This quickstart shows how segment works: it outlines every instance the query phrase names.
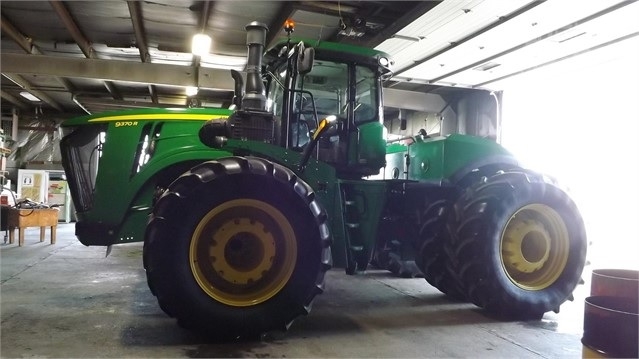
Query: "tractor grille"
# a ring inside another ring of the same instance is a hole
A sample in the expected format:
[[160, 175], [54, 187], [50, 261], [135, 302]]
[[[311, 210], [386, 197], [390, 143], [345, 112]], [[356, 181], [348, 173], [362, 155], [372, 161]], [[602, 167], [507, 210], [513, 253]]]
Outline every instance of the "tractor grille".
[[60, 143], [62, 159], [62, 163], [67, 177], [69, 189], [73, 199], [75, 208], [79, 212], [86, 211], [92, 208], [93, 204], [93, 192], [97, 170], [98, 159], [101, 149], [101, 136], [106, 130], [106, 125], [91, 125], [74, 128], [67, 128], [67, 133]]
[[275, 123], [273, 117], [270, 113], [246, 112], [238, 111], [231, 117], [229, 122], [231, 127], [231, 137], [237, 139], [259, 141], [270, 143], [274, 143]]

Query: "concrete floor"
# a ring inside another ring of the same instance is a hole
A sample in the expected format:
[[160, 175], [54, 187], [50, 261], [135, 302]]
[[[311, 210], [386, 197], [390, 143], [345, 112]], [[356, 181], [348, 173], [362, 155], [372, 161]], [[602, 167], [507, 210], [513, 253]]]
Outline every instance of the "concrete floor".
[[6, 243], [0, 246], [1, 264], [1, 357], [129, 358], [134, 357], [262, 357], [413, 357], [581, 358], [582, 352], [582, 334], [584, 299], [589, 287], [590, 274], [584, 274], [587, 283], [577, 289], [575, 301], [563, 304], [560, 314], [547, 313], [540, 322], [497, 322], [471, 304], [450, 301], [421, 278], [407, 279], [394, 278], [384, 271], [372, 271], [356, 276], [346, 276], [341, 269], [329, 270], [325, 293], [317, 297], [311, 314], [295, 321], [288, 332], [269, 333], [260, 340], [226, 343], [215, 343], [178, 327], [174, 321], [163, 313], [148, 289], [141, 261], [142, 247], [139, 243], [115, 246], [110, 256], [105, 258], [105, 247], [84, 247], [75, 238], [73, 224], [61, 224], [58, 228], [58, 244], [40, 243], [38, 229], [28, 229], [24, 247]]

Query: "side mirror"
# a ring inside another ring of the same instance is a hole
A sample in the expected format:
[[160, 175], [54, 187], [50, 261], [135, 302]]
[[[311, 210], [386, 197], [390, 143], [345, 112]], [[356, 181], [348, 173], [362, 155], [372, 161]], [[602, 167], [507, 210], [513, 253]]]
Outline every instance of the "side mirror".
[[309, 73], [312, 70], [314, 62], [314, 48], [310, 47], [306, 49], [301, 41], [298, 45], [297, 66], [297, 72], [302, 75]]

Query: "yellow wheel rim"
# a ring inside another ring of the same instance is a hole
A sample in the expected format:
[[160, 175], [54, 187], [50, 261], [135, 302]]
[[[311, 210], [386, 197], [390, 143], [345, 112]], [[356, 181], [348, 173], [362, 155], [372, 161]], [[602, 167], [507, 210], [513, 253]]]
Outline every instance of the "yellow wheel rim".
[[541, 290], [550, 286], [557, 280], [564, 270], [568, 261], [570, 245], [569, 233], [561, 216], [552, 208], [543, 204], [531, 204], [520, 209], [509, 219], [501, 238], [500, 249], [502, 266], [511, 281], [520, 288], [528, 290]]
[[262, 201], [250, 199], [239, 199], [226, 202], [212, 209], [199, 222], [192, 236], [189, 251], [189, 258], [191, 270], [196, 281], [203, 291], [212, 298], [222, 303], [233, 306], [252, 306], [268, 300], [278, 293], [285, 285], [292, 275], [297, 260], [297, 243], [294, 230], [285, 216], [276, 208]]

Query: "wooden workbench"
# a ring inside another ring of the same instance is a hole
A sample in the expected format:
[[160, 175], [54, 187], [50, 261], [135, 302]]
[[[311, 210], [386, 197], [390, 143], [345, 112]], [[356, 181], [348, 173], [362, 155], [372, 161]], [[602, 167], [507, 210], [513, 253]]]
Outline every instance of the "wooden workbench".
[[9, 243], [13, 245], [15, 238], [14, 231], [17, 227], [19, 231], [19, 246], [23, 246], [24, 242], [24, 230], [28, 227], [40, 227], [40, 242], [43, 242], [45, 238], [45, 231], [46, 227], [50, 227], [51, 231], [51, 244], [56, 244], [56, 232], [58, 221], [59, 210], [57, 208], [31, 209], [19, 209], [11, 208], [8, 213], [7, 224], [7, 229], [9, 232]]

